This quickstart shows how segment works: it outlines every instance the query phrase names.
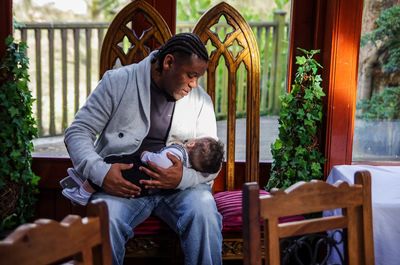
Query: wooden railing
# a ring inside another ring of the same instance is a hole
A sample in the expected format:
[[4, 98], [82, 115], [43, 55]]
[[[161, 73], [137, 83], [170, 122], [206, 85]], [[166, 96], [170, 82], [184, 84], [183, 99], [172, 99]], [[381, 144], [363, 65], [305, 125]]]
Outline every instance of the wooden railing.
[[[30, 72], [31, 80], [30, 85], [33, 95], [36, 99], [34, 109], [40, 136], [52, 136], [62, 134], [72, 120], [74, 115], [98, 82], [99, 59], [101, 44], [109, 23], [21, 23], [17, 28], [16, 38], [29, 43], [28, 56], [30, 60]], [[279, 96], [284, 92], [287, 55], [288, 31], [284, 12], [275, 12], [273, 22], [265, 22], [249, 23], [257, 39], [261, 57], [261, 75], [260, 90], [261, 98], [260, 111], [261, 115], [279, 113]], [[215, 106], [217, 118], [222, 120], [226, 116], [225, 101], [228, 93], [223, 89], [227, 80], [227, 68], [221, 66], [218, 70], [220, 74], [218, 79], [220, 91], [217, 91]], [[243, 66], [238, 75], [237, 116], [241, 117], [245, 115], [245, 98], [246, 70]], [[177, 32], [191, 31], [194, 25], [191, 23], [177, 22]], [[220, 27], [217, 32], [222, 36], [227, 33], [228, 27]]]
[[[34, 111], [36, 115], [39, 136], [50, 136], [62, 134], [83, 101], [90, 93], [98, 78], [98, 60], [102, 42], [105, 31], [108, 25], [107, 23], [23, 23], [17, 29], [20, 33], [21, 40], [27, 42], [29, 47], [28, 52], [30, 63], [31, 88], [33, 95], [36, 99], [36, 105]], [[69, 71], [69, 65], [73, 71]], [[47, 38], [42, 36], [47, 34]], [[96, 39], [94, 36], [96, 32]]]

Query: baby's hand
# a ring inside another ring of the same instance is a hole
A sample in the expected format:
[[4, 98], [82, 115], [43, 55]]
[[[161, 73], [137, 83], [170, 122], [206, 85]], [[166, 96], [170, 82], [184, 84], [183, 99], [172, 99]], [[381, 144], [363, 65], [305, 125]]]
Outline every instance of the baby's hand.
[[[143, 151], [140, 155], [140, 159], [142, 159], [144, 155], [145, 154], [149, 152], [150, 151]], [[144, 163], [144, 162], [143, 161], [143, 163]]]
[[141, 159], [143, 163], [147, 164], [147, 161], [143, 161], [143, 159], [142, 159], [145, 154], [150, 152], [148, 151], [143, 151], [140, 156]]

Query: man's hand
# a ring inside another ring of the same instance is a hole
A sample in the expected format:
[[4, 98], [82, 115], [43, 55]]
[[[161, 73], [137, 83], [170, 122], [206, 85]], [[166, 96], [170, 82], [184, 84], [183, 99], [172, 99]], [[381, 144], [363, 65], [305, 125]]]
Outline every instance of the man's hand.
[[139, 169], [148, 175], [153, 179], [151, 180], [140, 180], [140, 183], [145, 185], [145, 188], [171, 189], [175, 189], [179, 184], [181, 180], [183, 172], [183, 167], [182, 163], [180, 159], [170, 153], [167, 153], [167, 157], [171, 160], [172, 166], [166, 169], [158, 166], [150, 161], [148, 164], [151, 169], [144, 167], [140, 167]]
[[103, 181], [102, 188], [108, 193], [116, 196], [128, 198], [133, 197], [140, 195], [141, 188], [135, 185], [123, 178], [121, 171], [129, 169], [133, 167], [133, 164], [113, 163], [110, 169], [106, 175]]

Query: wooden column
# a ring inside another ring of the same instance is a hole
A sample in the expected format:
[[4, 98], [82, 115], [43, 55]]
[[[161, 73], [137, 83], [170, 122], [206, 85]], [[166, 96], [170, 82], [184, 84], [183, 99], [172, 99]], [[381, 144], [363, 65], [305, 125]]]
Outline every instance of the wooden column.
[[2, 0], [2, 2], [0, 10], [0, 56], [1, 59], [4, 55], [5, 49], [5, 40], [8, 35], [12, 34], [13, 30], [13, 26], [12, 7], [12, 0]]
[[328, 1], [327, 6], [324, 42], [324, 53], [322, 59], [322, 63], [324, 67], [323, 73], [324, 85], [327, 95], [325, 146], [325, 155], [327, 159], [325, 170], [326, 175], [334, 165], [343, 164], [351, 164], [352, 160], [352, 148], [353, 142], [354, 120], [357, 86], [358, 58], [360, 43], [363, 4], [363, 0], [336, 0], [334, 1]]
[[147, 2], [153, 6], [162, 16], [167, 23], [169, 27], [172, 34], [175, 34], [176, 26], [176, 0], [146, 0], [146, 3]]

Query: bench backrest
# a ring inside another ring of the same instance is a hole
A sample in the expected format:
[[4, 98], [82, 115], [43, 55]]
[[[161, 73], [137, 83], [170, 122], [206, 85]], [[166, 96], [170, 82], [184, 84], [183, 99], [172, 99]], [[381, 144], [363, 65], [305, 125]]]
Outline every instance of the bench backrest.
[[[259, 85], [260, 79], [260, 56], [256, 40], [250, 27], [241, 15], [232, 7], [225, 2], [221, 2], [205, 13], [200, 19], [193, 30], [201, 39], [206, 46], [211, 50], [209, 66], [207, 72], [206, 90], [215, 103], [216, 97], [216, 90], [221, 89], [227, 90], [227, 124], [226, 163], [225, 190], [233, 190], [235, 186], [235, 161], [236, 133], [236, 104], [238, 97], [244, 95], [237, 95], [239, 82], [244, 80], [238, 80], [238, 69], [242, 64], [247, 72], [245, 83], [246, 113], [246, 160], [245, 181], [258, 181], [259, 169], [259, 109], [260, 89]], [[217, 67], [220, 62], [221, 57], [223, 57], [228, 71], [228, 79], [226, 83], [227, 87], [220, 88], [216, 86], [216, 79], [218, 76]], [[229, 26], [226, 35], [220, 37], [216, 31], [218, 24], [227, 23]]]
[[[259, 196], [259, 186], [255, 183], [246, 183], [243, 188], [243, 216], [244, 224], [243, 228], [244, 242], [244, 264], [251, 265], [261, 264], [262, 256], [265, 256], [266, 264], [273, 265], [278, 265], [285, 260], [283, 253], [298, 254], [296, 248], [306, 244], [307, 234], [313, 234], [314, 244], [321, 248], [323, 242], [329, 243], [328, 248], [321, 254], [328, 254], [335, 251], [335, 243], [347, 238], [345, 258], [345, 264], [356, 265], [370, 265], [374, 264], [374, 252], [372, 226], [371, 193], [371, 177], [369, 171], [356, 172], [354, 186], [344, 182], [338, 182], [332, 185], [322, 181], [300, 182], [293, 185], [285, 190], [273, 190], [270, 195]], [[307, 218], [301, 221], [279, 223], [279, 218], [288, 216], [320, 213], [325, 210], [333, 210], [342, 208], [342, 214], [331, 216], [325, 216], [313, 218]], [[326, 231], [333, 231], [339, 229], [345, 229], [348, 235], [335, 240], [325, 237]], [[291, 237], [296, 237], [295, 246], [288, 248], [288, 241], [279, 241]], [[264, 247], [261, 246], [261, 230], [260, 219], [264, 226]], [[319, 254], [317, 248], [313, 253], [311, 247], [301, 253]], [[321, 239], [316, 244], [315, 233], [322, 233]], [[312, 261], [305, 264], [317, 264]], [[265, 255], [261, 254], [264, 249]], [[287, 251], [281, 248], [286, 247]]]
[[60, 222], [47, 219], [38, 219], [34, 223], [21, 225], [0, 243], [0, 264], [16, 264], [20, 265], [41, 264], [50, 264], [66, 262], [72, 260], [80, 264], [111, 264], [111, 251], [108, 226], [108, 211], [105, 202], [97, 200], [88, 205], [88, 217], [82, 218], [76, 215], [69, 215]]
[[136, 0], [124, 7], [116, 16], [111, 23], [104, 38], [101, 50], [100, 61], [100, 79], [105, 71], [112, 69], [115, 67], [126, 65], [138, 62], [147, 56], [150, 52], [166, 42], [172, 35], [167, 24], [160, 14], [149, 4], [143, 0]]

